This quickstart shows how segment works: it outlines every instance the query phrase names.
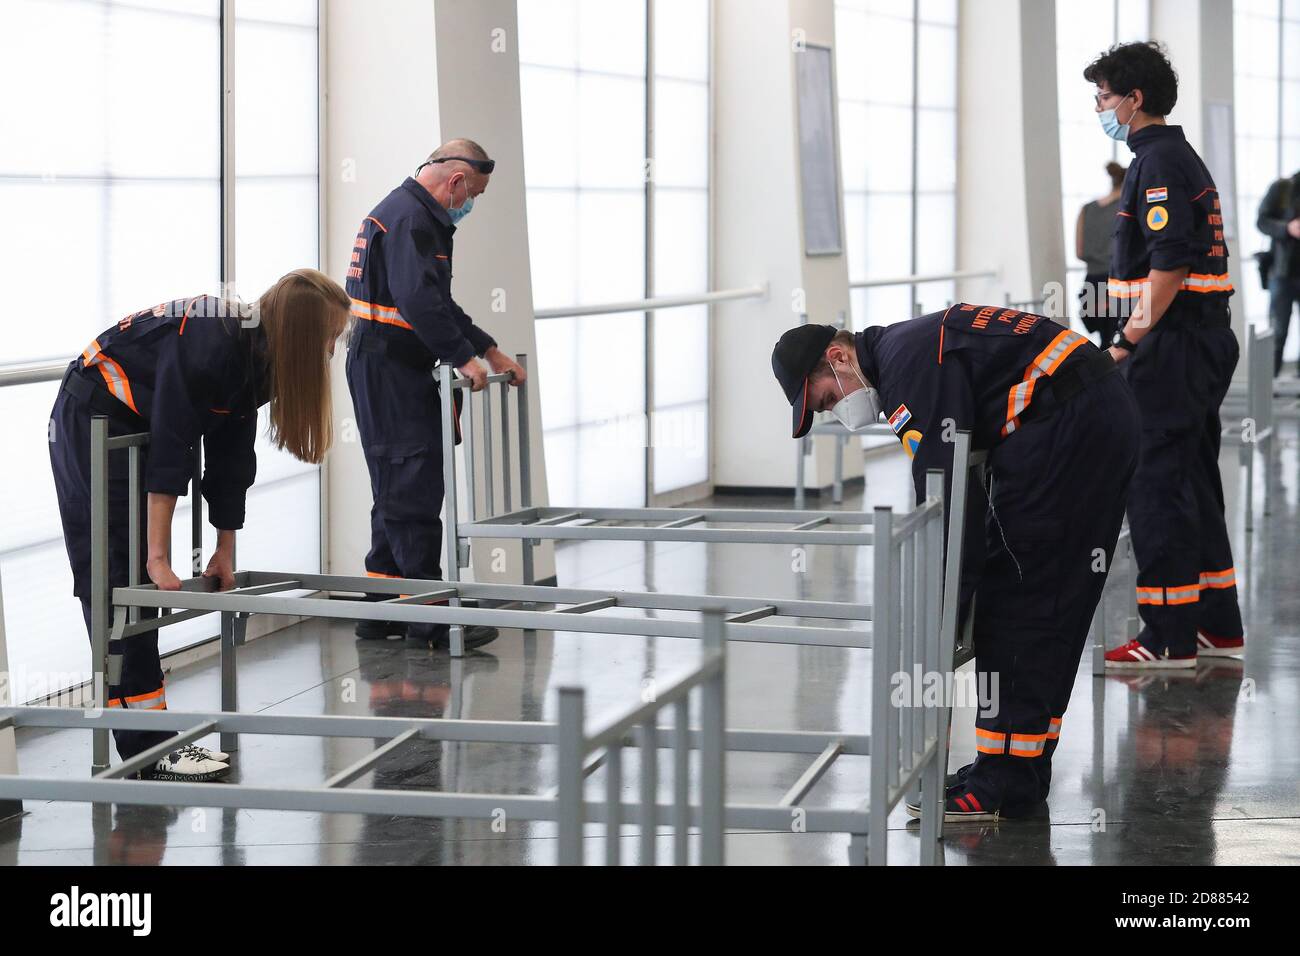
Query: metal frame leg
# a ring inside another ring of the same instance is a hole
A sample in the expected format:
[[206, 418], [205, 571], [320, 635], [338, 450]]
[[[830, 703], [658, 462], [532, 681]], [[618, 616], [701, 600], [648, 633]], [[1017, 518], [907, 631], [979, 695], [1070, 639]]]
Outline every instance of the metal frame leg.
[[[231, 612], [223, 612], [220, 616], [221, 620], [220, 637], [221, 704], [222, 712], [238, 712], [237, 667], [237, 648], [243, 641], [248, 619], [243, 615]], [[220, 733], [220, 750], [228, 752], [239, 750], [239, 735], [234, 733]]]
[[[91, 423], [90, 469], [91, 491], [91, 636], [93, 683], [93, 708], [98, 711], [108, 705], [109, 587], [108, 515], [108, 419], [104, 416], [94, 416]], [[92, 774], [105, 770], [110, 766], [109, 733], [108, 728], [98, 727], [92, 731]]]

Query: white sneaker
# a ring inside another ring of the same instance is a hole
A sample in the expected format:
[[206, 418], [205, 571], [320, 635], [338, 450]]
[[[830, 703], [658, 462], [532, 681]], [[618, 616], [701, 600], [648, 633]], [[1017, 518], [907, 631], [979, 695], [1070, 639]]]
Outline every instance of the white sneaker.
[[210, 759], [219, 762], [229, 763], [230, 755], [221, 751], [216, 751], [197, 745], [192, 745], [192, 749], [204, 754]]
[[229, 764], [211, 759], [203, 749], [191, 745], [179, 748], [159, 759], [153, 767], [140, 771], [140, 779], [149, 780], [167, 780], [187, 782], [208, 782], [225, 775], [229, 769]]

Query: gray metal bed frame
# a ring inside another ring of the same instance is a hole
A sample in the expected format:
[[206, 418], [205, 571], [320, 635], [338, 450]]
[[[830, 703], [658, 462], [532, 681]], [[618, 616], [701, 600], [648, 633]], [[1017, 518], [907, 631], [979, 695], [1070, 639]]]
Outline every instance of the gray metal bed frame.
[[[951, 675], [956, 649], [961, 523], [944, 562], [942, 475], [931, 473], [926, 503], [896, 520], [890, 508], [872, 513], [877, 559], [874, 564], [874, 607], [812, 602], [780, 602], [746, 608], [747, 599], [628, 594], [500, 585], [240, 572], [234, 591], [212, 593], [200, 577], [173, 593], [140, 584], [112, 590], [115, 641], [207, 613], [221, 614], [222, 712], [198, 713], [104, 709], [106, 689], [120, 669], [120, 657], [108, 656], [107, 606], [95, 617], [96, 709], [13, 707], [0, 709], [0, 727], [90, 728], [95, 739], [90, 780], [0, 776], [0, 800], [33, 799], [483, 818], [503, 812], [514, 819], [559, 822], [561, 862], [581, 862], [584, 821], [606, 823], [606, 861], [618, 863], [620, 824], [624, 819], [640, 823], [642, 862], [652, 862], [661, 813], [672, 813], [676, 862], [686, 862], [688, 827], [699, 825], [702, 862], [722, 862], [722, 828], [787, 829], [798, 815], [802, 832], [849, 832], [851, 862], [887, 862], [887, 816], [904, 795], [919, 788], [925, 797], [921, 827], [921, 861], [938, 863], [943, 777], [946, 770], [951, 703], [891, 702], [891, 689], [899, 674]], [[558, 724], [362, 717], [235, 714], [234, 656], [248, 614], [299, 614], [340, 619], [384, 619], [698, 638], [703, 642], [703, 663], [663, 692], [595, 734], [584, 733], [585, 705], [581, 690], [561, 689]], [[764, 631], [783, 631], [784, 642], [821, 643], [836, 629], [772, 628], [754, 621], [783, 611], [840, 619], [864, 610], [873, 623], [869, 636], [835, 639], [840, 645], [873, 647], [870, 734], [728, 730], [724, 726], [725, 643], [730, 640], [776, 640]], [[141, 781], [126, 779], [176, 745], [219, 733], [223, 748], [237, 748], [240, 733], [380, 738], [388, 742], [313, 789]], [[416, 737], [457, 742], [559, 744], [559, 790], [551, 796], [344, 789], [390, 753]], [[726, 750], [816, 755], [811, 763], [776, 805], [734, 805], [724, 802]], [[799, 804], [841, 755], [870, 755], [868, 800], [853, 809], [800, 808]], [[107, 735], [114, 728], [176, 730], [178, 736], [115, 766], [108, 766]], [[671, 706], [673, 710], [674, 803], [658, 803], [658, 714]], [[92, 426], [92, 471], [104, 480], [109, 449], [131, 448], [132, 472], [138, 482], [138, 452], [148, 435], [108, 439], [105, 419]], [[594, 612], [617, 605], [700, 610], [700, 622], [606, 618]], [[642, 781], [640, 803], [625, 804], [621, 796], [621, 748], [640, 747]], [[281, 591], [300, 590], [370, 590], [399, 595], [382, 603], [285, 596]], [[578, 603], [547, 612], [459, 606], [460, 598], [510, 599], [520, 603]], [[102, 480], [92, 494], [92, 540], [107, 542], [107, 489]], [[605, 766], [606, 801], [591, 805], [583, 794], [583, 777]], [[700, 750], [699, 803], [689, 804], [690, 749]], [[690, 731], [688, 696], [698, 686], [702, 699], [702, 727]], [[107, 548], [92, 559], [98, 591], [107, 587]], [[129, 517], [132, 547], [138, 547], [140, 511], [134, 495]], [[141, 618], [141, 608], [161, 608], [161, 617]], [[130, 560], [130, 578], [139, 578], [138, 552]], [[419, 603], [446, 599], [446, 607]]]
[[[871, 512], [822, 511], [814, 512], [775, 509], [534, 507], [529, 479], [531, 441], [527, 413], [527, 382], [516, 387], [521, 507], [514, 509], [510, 454], [509, 375], [489, 375], [487, 388], [478, 393], [470, 392], [466, 380], [454, 378], [451, 366], [439, 367], [440, 390], [446, 395], [463, 390], [463, 441], [469, 520], [462, 519], [459, 512], [452, 403], [443, 402], [443, 456], [447, 517], [446, 524], [447, 576], [453, 580], [469, 562], [467, 540], [476, 537], [524, 540], [524, 583], [534, 583], [531, 547], [543, 540], [603, 540], [812, 545], [871, 545]], [[499, 415], [503, 461], [500, 469], [503, 512], [495, 512], [496, 469], [491, 421]], [[481, 510], [476, 495], [477, 459], [482, 455], [487, 508]], [[482, 440], [476, 432], [475, 396], [482, 396]], [[764, 525], [758, 528], [695, 527], [702, 524]], [[492, 386], [500, 388], [500, 412], [493, 410]], [[609, 521], [621, 522], [619, 527], [587, 522]], [[527, 367], [526, 355], [515, 356], [520, 365]]]

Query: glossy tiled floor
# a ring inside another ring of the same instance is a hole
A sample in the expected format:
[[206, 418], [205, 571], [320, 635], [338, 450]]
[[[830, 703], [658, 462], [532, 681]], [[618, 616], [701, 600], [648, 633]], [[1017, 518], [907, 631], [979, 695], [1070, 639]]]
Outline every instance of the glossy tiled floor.
[[[1247, 575], [1248, 651], [1243, 661], [1221, 661], [1175, 677], [1094, 678], [1084, 657], [1057, 754], [1048, 819], [950, 829], [945, 848], [947, 864], [1300, 863], [1300, 578], [1295, 544], [1300, 526], [1300, 430], [1284, 422], [1271, 480], [1274, 513], [1248, 538], [1243, 529], [1237, 452], [1222, 455], [1239, 574]], [[589, 715], [610, 716], [636, 703], [645, 681], [672, 675], [696, 659], [694, 642], [592, 635], [506, 632], [482, 653], [454, 666], [444, 654], [355, 642], [346, 625], [314, 622], [251, 643], [240, 655], [242, 709], [269, 712], [440, 716], [458, 707], [465, 718], [555, 719], [554, 687], [576, 682], [590, 687]], [[129, 808], [94, 811], [89, 806], [31, 802], [26, 815], [0, 825], [0, 863], [156, 862], [189, 864], [544, 863], [555, 859], [550, 825], [509, 824], [498, 834], [487, 823], [247, 811]], [[808, 572], [793, 572], [788, 548], [585, 542], [560, 550], [560, 581], [582, 586], [836, 599], [869, 599], [869, 555], [842, 549], [813, 550]], [[869, 652], [740, 644], [730, 649], [729, 724], [749, 728], [867, 731]], [[357, 785], [538, 793], [553, 785], [554, 751], [535, 747], [423, 743], [400, 749]], [[371, 741], [246, 737], [235, 762], [238, 779], [264, 785], [315, 784], [370, 750]], [[749, 832], [727, 838], [731, 863], [846, 863], [847, 837]], [[734, 754], [728, 767], [731, 799], [773, 801], [799, 776], [803, 759]], [[20, 737], [20, 766], [32, 774], [78, 775], [87, 767], [90, 735], [59, 731]], [[219, 693], [214, 662], [171, 673], [168, 696], [173, 709], [216, 709]], [[860, 758], [841, 758], [805, 803], [851, 807], [862, 795], [867, 764]], [[867, 503], [903, 506], [905, 460], [894, 454], [869, 461]], [[917, 832], [898, 811], [893, 818], [889, 851], [893, 862], [914, 862]], [[1120, 565], [1112, 576], [1113, 633], [1121, 635], [1132, 569]], [[954, 767], [972, 754], [971, 713], [959, 712], [955, 718]], [[861, 487], [850, 490], [844, 507], [862, 507]], [[588, 852], [597, 860], [603, 844], [593, 833]], [[635, 858], [635, 839], [627, 837], [624, 858]]]

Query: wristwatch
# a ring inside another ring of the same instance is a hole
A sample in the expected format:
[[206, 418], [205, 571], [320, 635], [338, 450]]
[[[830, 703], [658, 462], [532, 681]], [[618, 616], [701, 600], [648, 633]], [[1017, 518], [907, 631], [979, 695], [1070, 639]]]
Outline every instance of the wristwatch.
[[1136, 350], [1137, 344], [1129, 340], [1125, 337], [1123, 329], [1119, 329], [1115, 334], [1111, 344], [1115, 347], [1122, 349], [1131, 353]]

